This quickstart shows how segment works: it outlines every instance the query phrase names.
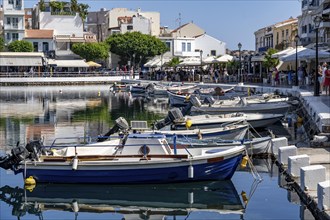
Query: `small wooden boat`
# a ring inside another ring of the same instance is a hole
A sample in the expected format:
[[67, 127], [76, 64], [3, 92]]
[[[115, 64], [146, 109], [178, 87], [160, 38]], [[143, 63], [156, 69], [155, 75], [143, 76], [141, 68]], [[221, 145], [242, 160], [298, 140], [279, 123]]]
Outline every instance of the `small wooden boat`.
[[[231, 179], [245, 151], [245, 146], [237, 146], [226, 149], [206, 149], [198, 148], [189, 150], [185, 149], [172, 149], [166, 140], [165, 135], [151, 133], [145, 134], [129, 134], [120, 139], [111, 140], [82, 146], [71, 146], [59, 149], [53, 148], [47, 151], [42, 147], [36, 152], [36, 147], [30, 145], [14, 148], [12, 155], [1, 159], [0, 167], [5, 168], [10, 168], [17, 167], [17, 171], [22, 172], [24, 178], [31, 176], [35, 179], [37, 183], [96, 183], [100, 184], [105, 183], [111, 184], [124, 183], [128, 184], [137, 183], [157, 183], [188, 182], [206, 180], [226, 180]], [[25, 150], [29, 149], [29, 155]]]
[[141, 84], [134, 84], [129, 86], [129, 91], [132, 93], [145, 93], [146, 91], [146, 86], [145, 86]]
[[245, 121], [249, 123], [253, 128], [261, 128], [273, 124], [283, 118], [285, 116], [282, 114], [269, 114], [263, 113], [265, 114], [257, 113], [227, 113], [229, 114], [211, 115], [207, 115], [209, 114], [204, 115], [186, 116], [181, 120], [175, 121], [173, 127], [177, 130], [187, 129], [188, 125], [190, 129], [205, 128], [211, 128], [218, 127], [222, 124], [226, 123], [230, 123], [240, 121]]

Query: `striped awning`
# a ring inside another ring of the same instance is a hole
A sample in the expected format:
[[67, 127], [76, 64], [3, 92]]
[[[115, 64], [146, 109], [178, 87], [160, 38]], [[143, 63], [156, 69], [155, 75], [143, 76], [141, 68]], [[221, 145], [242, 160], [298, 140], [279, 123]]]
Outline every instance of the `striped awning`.
[[0, 66], [43, 66], [42, 57], [6, 57], [0, 56]]

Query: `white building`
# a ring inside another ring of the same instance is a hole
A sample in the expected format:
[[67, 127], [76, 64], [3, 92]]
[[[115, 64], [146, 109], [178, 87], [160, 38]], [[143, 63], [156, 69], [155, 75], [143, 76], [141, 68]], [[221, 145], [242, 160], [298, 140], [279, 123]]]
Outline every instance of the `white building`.
[[109, 35], [120, 32], [121, 33], [139, 31], [144, 34], [148, 34], [152, 36], [159, 36], [160, 32], [160, 12], [143, 12], [140, 8], [135, 11], [130, 10], [126, 8], [113, 8], [108, 12], [107, 17], [107, 26], [109, 31], [108, 34]]
[[214, 56], [220, 56], [226, 54], [226, 43], [215, 38], [209, 35], [205, 34], [198, 36], [196, 36], [195, 41], [196, 48], [201, 48], [203, 51], [202, 55], [203, 57]]
[[174, 30], [170, 32], [168, 31], [164, 31], [164, 35], [159, 38], [165, 42], [167, 46], [170, 50], [169, 52], [171, 56], [184, 57], [200, 57], [202, 50], [202, 57], [213, 56], [217, 56], [224, 55], [226, 51], [226, 43], [223, 42], [213, 37], [206, 34], [205, 31], [193, 23], [187, 23]]
[[254, 33], [255, 37], [255, 51], [258, 53], [262, 53], [266, 52], [269, 48], [273, 48], [273, 33], [274, 25], [272, 25], [260, 29]]
[[55, 48], [53, 37], [53, 30], [43, 30], [31, 29], [27, 29], [29, 30], [25, 30], [25, 35], [24, 40], [28, 41], [32, 43], [34, 48], [34, 52], [43, 52], [46, 54], [50, 51], [51, 51], [55, 50], [54, 46]]
[[97, 37], [91, 37], [89, 32], [86, 37], [85, 35], [83, 21], [77, 12], [71, 11], [71, 2], [66, 2], [63, 9], [60, 12], [59, 9], [53, 8], [52, 7], [49, 0], [43, 4], [42, 6], [40, 2], [34, 7], [33, 18], [33, 27], [42, 30], [53, 30], [54, 44], [54, 51], [56, 58], [61, 59], [71, 59], [80, 57], [76, 55], [70, 50], [72, 43], [95, 42]]
[[6, 44], [13, 42], [11, 41], [22, 40], [24, 36], [25, 23], [24, 25], [24, 17], [25, 13], [24, 8], [24, 0], [3, 0], [3, 29], [5, 41]]

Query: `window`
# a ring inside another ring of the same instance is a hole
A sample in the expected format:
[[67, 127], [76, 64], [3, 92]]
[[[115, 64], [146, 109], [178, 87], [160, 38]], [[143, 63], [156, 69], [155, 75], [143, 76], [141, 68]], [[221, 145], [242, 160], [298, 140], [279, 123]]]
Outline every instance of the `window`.
[[276, 43], [278, 46], [279, 42], [279, 32], [277, 32], [276, 35]]
[[38, 42], [33, 42], [33, 44], [34, 52], [38, 52]]
[[184, 42], [182, 42], [182, 52], [185, 52], [186, 50], [186, 43]]
[[171, 47], [171, 42], [166, 42], [165, 45], [166, 43], [166, 47], [170, 49]]
[[18, 18], [17, 17], [12, 19], [13, 25], [14, 28], [18, 28]]
[[288, 37], [289, 33], [289, 29], [286, 29], [286, 37]]
[[307, 25], [303, 25], [305, 26], [302, 26], [302, 33], [307, 33]]
[[133, 26], [132, 25], [128, 25], [127, 28], [127, 30], [133, 30]]
[[12, 33], [12, 40], [14, 41], [18, 40], [19, 34], [17, 33]]
[[10, 25], [11, 23], [11, 18], [7, 17], [7, 25]]
[[8, 3], [13, 5], [14, 4], [14, 0], [9, 0]]
[[284, 30], [282, 30], [282, 38], [284, 38]]
[[49, 43], [47, 42], [43, 42], [43, 52], [48, 52], [49, 50]]
[[212, 55], [210, 56], [216, 56], [216, 50], [211, 50], [210, 54]]
[[7, 33], [7, 40], [10, 40], [11, 38], [11, 37], [10, 33]]
[[187, 51], [190, 52], [191, 52], [191, 43], [187, 43]]
[[[308, 25], [309, 33], [312, 33], [313, 32], [313, 28], [312, 24], [310, 24]], [[306, 31], [307, 33], [307, 30]]]
[[21, 7], [21, 0], [16, 0], [16, 7]]

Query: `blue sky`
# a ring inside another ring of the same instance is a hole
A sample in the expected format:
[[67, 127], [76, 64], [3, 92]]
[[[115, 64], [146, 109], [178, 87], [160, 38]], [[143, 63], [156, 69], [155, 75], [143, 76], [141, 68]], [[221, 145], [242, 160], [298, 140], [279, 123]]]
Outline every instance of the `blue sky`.
[[[242, 49], [248, 49], [255, 50], [254, 32], [261, 28], [287, 19], [291, 16], [296, 17], [301, 14], [301, 2], [297, 0], [213, 0], [209, 1], [197, 0], [192, 1], [188, 0], [166, 1], [154, 0], [137, 1], [139, 0], [132, 1], [124, 0], [119, 1], [105, 0], [78, 0], [79, 3], [87, 3], [91, 7], [89, 11], [97, 11], [101, 8], [111, 9], [121, 7], [135, 10], [140, 7], [142, 11], [156, 11], [160, 12], [161, 20], [161, 26], [167, 26], [173, 29], [179, 26], [179, 14], [181, 14], [181, 25], [192, 21], [207, 32], [209, 35], [227, 43], [227, 48], [233, 50], [237, 49], [237, 43], [242, 42]], [[25, 7], [31, 7], [39, 1], [37, 0], [25, 0]]]

